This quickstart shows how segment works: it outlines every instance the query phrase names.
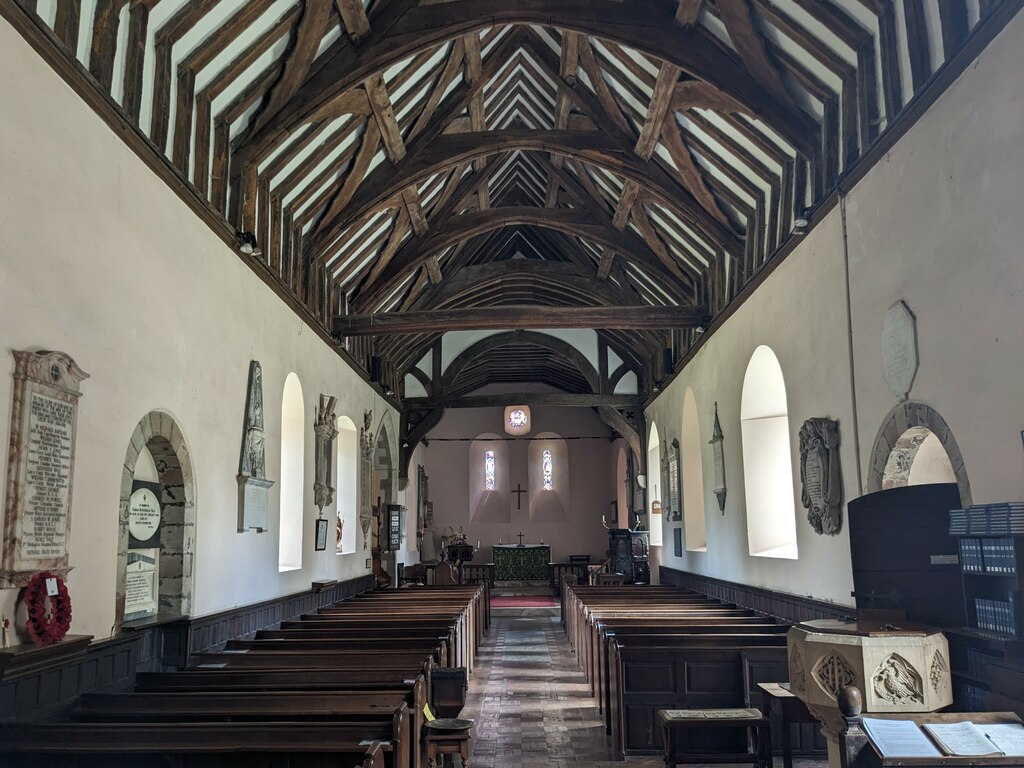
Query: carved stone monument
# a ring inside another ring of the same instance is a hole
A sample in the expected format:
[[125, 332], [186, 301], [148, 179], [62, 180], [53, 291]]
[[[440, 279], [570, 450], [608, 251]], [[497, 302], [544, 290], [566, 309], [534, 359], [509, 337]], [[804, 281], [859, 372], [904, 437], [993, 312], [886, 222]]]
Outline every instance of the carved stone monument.
[[802, 504], [808, 511], [808, 520], [817, 534], [837, 535], [842, 527], [842, 482], [840, 461], [838, 449], [839, 441], [838, 422], [827, 418], [811, 418], [804, 422], [799, 433], [800, 459], [800, 470], [802, 486]]
[[65, 576], [69, 569], [68, 554], [72, 504], [72, 490], [80, 383], [89, 377], [68, 354], [51, 351], [14, 351], [15, 365], [2, 561], [0, 565], [0, 588], [25, 586], [34, 573], [44, 569]]
[[892, 626], [865, 622], [846, 622], [830, 619], [809, 621], [792, 627], [788, 634], [789, 679], [791, 692], [803, 701], [822, 725], [822, 732], [828, 742], [830, 768], [840, 768], [838, 736], [845, 726], [838, 704], [839, 693], [846, 686], [854, 686], [863, 692], [863, 713], [919, 713], [936, 711], [952, 703], [948, 644], [943, 634], [937, 629], [919, 625]]
[[371, 409], [364, 413], [364, 424], [360, 433], [360, 472], [359, 495], [359, 521], [363, 536], [363, 548], [368, 549], [370, 540], [370, 526], [373, 516], [372, 488], [373, 464], [376, 440], [374, 435], [371, 431], [373, 414]]
[[901, 300], [888, 309], [884, 319], [881, 336], [881, 346], [884, 379], [901, 403], [907, 400], [917, 373], [919, 362], [916, 329], [916, 318], [905, 302]]
[[265, 465], [264, 417], [262, 385], [262, 370], [259, 361], [251, 361], [249, 374], [245, 423], [238, 478], [239, 492], [239, 517], [238, 528], [241, 533], [252, 528], [261, 533], [267, 530], [268, 522], [269, 490], [274, 483], [266, 478]]
[[321, 394], [314, 430], [316, 440], [315, 455], [316, 470], [314, 488], [314, 501], [321, 513], [323, 509], [334, 501], [335, 489], [332, 483], [332, 452], [333, 442], [338, 434], [335, 414], [336, 398]]
[[721, 428], [716, 401], [713, 430], [713, 436], [709, 443], [713, 449], [715, 487], [714, 492], [719, 504], [720, 510], [724, 515], [727, 492], [726, 483], [724, 453], [724, 436]]

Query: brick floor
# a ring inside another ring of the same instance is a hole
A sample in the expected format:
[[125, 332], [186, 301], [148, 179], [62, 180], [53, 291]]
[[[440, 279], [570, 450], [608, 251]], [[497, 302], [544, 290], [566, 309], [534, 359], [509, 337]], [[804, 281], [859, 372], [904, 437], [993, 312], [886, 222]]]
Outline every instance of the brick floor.
[[[476, 720], [471, 762], [472, 768], [576, 768], [582, 766], [601, 768], [629, 766], [633, 768], [664, 768], [662, 757], [633, 758], [624, 763], [614, 761], [602, 719], [590, 695], [588, 686], [571, 653], [557, 617], [496, 618], [481, 650], [470, 684], [464, 716]], [[808, 760], [796, 760], [794, 768], [821, 768], [825, 764]]]

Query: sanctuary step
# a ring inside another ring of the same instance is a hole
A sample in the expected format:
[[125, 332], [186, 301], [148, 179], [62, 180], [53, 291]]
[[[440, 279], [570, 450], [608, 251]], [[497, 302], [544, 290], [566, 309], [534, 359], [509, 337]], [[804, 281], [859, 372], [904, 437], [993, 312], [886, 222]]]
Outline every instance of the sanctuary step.
[[545, 594], [511, 595], [492, 595], [490, 604], [492, 615], [507, 617], [556, 617], [560, 615], [560, 609], [558, 604], [545, 589]]
[[551, 596], [551, 589], [548, 581], [496, 581], [492, 590], [491, 594], [497, 596], [534, 595]]

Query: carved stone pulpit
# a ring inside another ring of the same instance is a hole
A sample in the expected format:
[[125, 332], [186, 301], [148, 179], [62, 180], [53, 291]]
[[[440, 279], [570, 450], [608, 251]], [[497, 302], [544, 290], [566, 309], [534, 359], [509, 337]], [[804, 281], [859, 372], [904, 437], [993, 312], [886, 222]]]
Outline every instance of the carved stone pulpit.
[[822, 724], [822, 732], [828, 742], [830, 768], [839, 767], [838, 735], [846, 725], [837, 702], [838, 693], [846, 686], [854, 686], [863, 692], [863, 713], [919, 713], [936, 711], [952, 703], [948, 644], [944, 635], [937, 629], [922, 625], [902, 624], [898, 627], [871, 622], [845, 622], [837, 620], [815, 620], [796, 625], [788, 631], [788, 647], [790, 689]]

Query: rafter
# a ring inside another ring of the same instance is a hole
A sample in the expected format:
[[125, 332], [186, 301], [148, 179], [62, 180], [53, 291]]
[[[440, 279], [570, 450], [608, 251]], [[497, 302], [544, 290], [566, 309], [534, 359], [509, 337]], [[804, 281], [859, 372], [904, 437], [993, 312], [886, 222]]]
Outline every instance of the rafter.
[[[680, 68], [692, 77], [710, 82], [746, 105], [807, 155], [811, 155], [816, 124], [809, 115], [793, 107], [790, 98], [780, 102], [734, 56], [708, 33], [697, 26], [681, 27], [674, 23], [675, 9], [660, 0], [633, 0], [629, 4], [610, 0], [521, 0], [513, 5], [505, 0], [453, 0], [445, 4], [443, 14], [433, 5], [400, 8], [401, 14], [389, 26], [375, 25], [357, 50], [348, 41], [334, 44], [323, 56], [324, 65], [311, 74], [283, 108], [270, 118], [259, 117], [262, 127], [249, 133], [236, 152], [236, 167], [239, 172], [294, 127], [303, 123], [323, 102], [395, 64], [410, 55], [450, 39], [498, 24], [545, 24], [619, 42]], [[384, 4], [385, 13], [402, 3]]]
[[571, 156], [609, 169], [621, 176], [636, 182], [662, 205], [678, 214], [728, 250], [740, 250], [740, 244], [734, 232], [720, 223], [698, 203], [691, 193], [673, 179], [659, 166], [622, 153], [620, 143], [604, 134], [563, 131], [540, 131], [525, 129], [438, 136], [433, 142], [408, 155], [401, 164], [381, 163], [366, 179], [347, 207], [334, 216], [324, 218], [317, 233], [312, 251], [318, 253], [342, 231], [394, 197], [404, 188], [453, 165], [516, 149], [548, 152]]
[[[368, 35], [371, 29], [369, 20], [367, 16], [363, 0], [334, 0], [340, 15], [346, 32], [353, 43], [358, 46], [362, 39]], [[319, 3], [323, 0], [315, 0]]]
[[585, 238], [628, 255], [649, 270], [675, 276], [674, 284], [685, 284], [686, 280], [676, 263], [669, 261], [664, 271], [658, 265], [658, 259], [650, 257], [647, 247], [635, 234], [620, 231], [594, 219], [591, 213], [584, 210], [525, 207], [502, 207], [504, 208], [467, 213], [454, 219], [449, 225], [434, 231], [425, 238], [412, 238], [403, 246], [376, 280], [371, 280], [361, 291], [356, 308], [364, 309], [374, 296], [394, 287], [410, 270], [416, 268], [426, 259], [459, 242], [496, 229], [517, 224], [530, 225], [557, 230]]

